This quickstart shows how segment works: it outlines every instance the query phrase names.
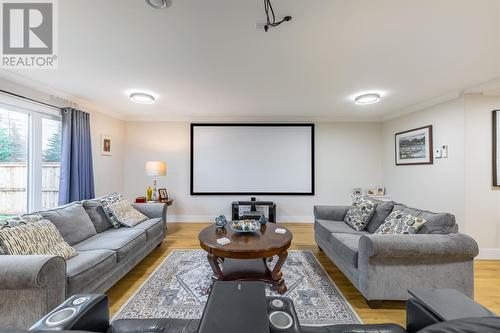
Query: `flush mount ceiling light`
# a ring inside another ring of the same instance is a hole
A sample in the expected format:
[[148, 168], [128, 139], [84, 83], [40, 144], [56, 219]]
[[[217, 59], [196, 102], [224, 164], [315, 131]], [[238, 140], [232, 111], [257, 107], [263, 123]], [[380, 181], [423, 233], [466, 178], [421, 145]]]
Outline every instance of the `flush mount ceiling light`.
[[171, 0], [145, 0], [146, 3], [152, 7], [156, 9], [164, 9], [170, 6], [171, 4]]
[[382, 99], [381, 98], [380, 94], [376, 93], [370, 93], [366, 94], [363, 94], [356, 97], [355, 98], [354, 100], [356, 104], [361, 105], [367, 105], [376, 103], [380, 101]]
[[153, 95], [145, 93], [139, 93], [135, 92], [137, 93], [131, 93], [129, 97], [130, 97], [131, 101], [141, 104], [152, 104], [155, 102], [155, 98]]

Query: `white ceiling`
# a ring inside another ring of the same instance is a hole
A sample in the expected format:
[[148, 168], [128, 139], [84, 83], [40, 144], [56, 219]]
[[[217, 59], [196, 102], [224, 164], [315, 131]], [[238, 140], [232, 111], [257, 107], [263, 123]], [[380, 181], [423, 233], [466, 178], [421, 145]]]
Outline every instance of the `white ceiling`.
[[[65, 93], [131, 120], [171, 120], [250, 117], [303, 117], [333, 119], [370, 119], [386, 117], [392, 113], [429, 101], [496, 78], [500, 76], [500, 0], [272, 0], [279, 15], [293, 15], [293, 20], [267, 33], [256, 30], [255, 23], [264, 21], [263, 0], [173, 0], [173, 6], [165, 10], [155, 10], [147, 6], [143, 0], [59, 0], [59, 68], [55, 70], [35, 70], [19, 72], [20, 78], [31, 80]], [[384, 95], [382, 103], [369, 106], [356, 106], [352, 101], [353, 94], [365, 91], [380, 91]], [[155, 92], [159, 97], [155, 105], [138, 105], [130, 102], [126, 93], [135, 89]]]

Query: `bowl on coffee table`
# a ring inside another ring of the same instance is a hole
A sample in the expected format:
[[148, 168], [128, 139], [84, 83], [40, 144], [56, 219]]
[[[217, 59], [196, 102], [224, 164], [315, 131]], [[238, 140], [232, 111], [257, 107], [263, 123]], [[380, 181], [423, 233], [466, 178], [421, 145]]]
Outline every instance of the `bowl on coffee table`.
[[259, 222], [254, 220], [240, 220], [238, 221], [233, 221], [230, 226], [230, 229], [235, 232], [240, 233], [253, 233], [259, 230], [260, 226]]

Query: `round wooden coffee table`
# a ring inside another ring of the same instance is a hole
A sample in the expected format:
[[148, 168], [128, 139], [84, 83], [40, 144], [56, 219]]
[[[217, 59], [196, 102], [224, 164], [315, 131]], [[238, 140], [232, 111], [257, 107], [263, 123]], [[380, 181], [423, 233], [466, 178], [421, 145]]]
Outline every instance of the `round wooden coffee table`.
[[[224, 281], [244, 280], [249, 281], [262, 281], [272, 284], [278, 293], [283, 294], [287, 291], [287, 287], [285, 283], [281, 269], [288, 255], [287, 251], [290, 246], [293, 237], [290, 231], [273, 223], [268, 223], [255, 233], [238, 233], [231, 230], [228, 225], [226, 228], [218, 228], [214, 225], [205, 228], [199, 234], [199, 239], [201, 247], [207, 252], [208, 261], [213, 271], [213, 279]], [[224, 237], [230, 238], [232, 243], [222, 246], [217, 243], [217, 239]], [[278, 260], [271, 271], [268, 265], [272, 260], [273, 256], [278, 256]], [[277, 228], [282, 228], [286, 230], [285, 234], [274, 233]]]

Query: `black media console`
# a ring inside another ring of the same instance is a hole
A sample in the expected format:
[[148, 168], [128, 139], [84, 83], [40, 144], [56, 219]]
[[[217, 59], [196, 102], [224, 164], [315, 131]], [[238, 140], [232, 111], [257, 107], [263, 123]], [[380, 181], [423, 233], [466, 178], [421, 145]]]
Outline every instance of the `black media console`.
[[[232, 202], [232, 220], [234, 221], [244, 219], [258, 219], [262, 214], [262, 212], [257, 211], [257, 206], [268, 206], [268, 222], [276, 223], [276, 203], [271, 201], [257, 201], [253, 196], [250, 201], [236, 201]], [[250, 206], [250, 211], [247, 211], [240, 215], [240, 206]]]

